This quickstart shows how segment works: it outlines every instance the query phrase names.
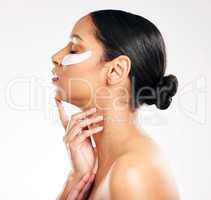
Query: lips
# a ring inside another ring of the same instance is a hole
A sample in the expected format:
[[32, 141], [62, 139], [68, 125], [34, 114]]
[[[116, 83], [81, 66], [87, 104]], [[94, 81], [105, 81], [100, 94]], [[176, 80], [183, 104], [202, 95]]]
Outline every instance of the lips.
[[53, 83], [54, 82], [59, 80], [59, 77], [58, 76], [54, 76], [52, 79]]
[[53, 76], [52, 81], [55, 82], [59, 80], [59, 77], [56, 73], [54, 68], [52, 71]]

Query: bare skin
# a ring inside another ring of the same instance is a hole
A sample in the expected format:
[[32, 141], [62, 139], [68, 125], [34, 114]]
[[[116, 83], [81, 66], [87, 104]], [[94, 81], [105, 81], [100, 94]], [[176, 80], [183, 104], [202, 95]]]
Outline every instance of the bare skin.
[[[128, 76], [131, 66], [131, 62], [129, 57], [122, 55], [108, 62], [103, 62], [103, 49], [102, 44], [94, 37], [95, 27], [88, 15], [79, 20], [75, 25], [72, 31], [71, 35], [79, 35], [83, 40], [77, 39], [77, 43], [73, 44], [69, 44], [52, 56], [52, 60], [55, 67], [53, 70], [60, 78], [56, 85], [58, 89], [55, 98], [59, 100], [72, 104], [80, 108], [82, 112], [94, 107], [98, 110], [91, 117], [102, 115], [104, 119], [96, 124], [89, 124], [87, 129], [92, 129], [98, 126], [103, 126], [103, 130], [98, 134], [92, 134], [96, 145], [96, 157], [98, 164], [93, 187], [89, 199], [95, 200], [94, 194], [113, 163], [116, 162], [112, 170], [109, 188], [112, 199], [131, 199], [154, 200], [178, 200], [179, 198], [176, 186], [171, 176], [157, 144], [138, 126], [136, 121], [137, 111], [131, 109], [129, 105], [131, 83]], [[89, 59], [81, 63], [65, 68], [60, 64], [62, 59], [71, 49], [79, 53], [87, 50], [91, 50], [93, 54]]]
[[64, 185], [62, 192], [58, 196], [57, 200], [81, 200], [85, 198], [89, 195], [91, 187], [93, 184], [98, 165], [98, 159], [96, 155], [96, 148], [93, 148], [91, 143], [90, 136], [98, 133], [102, 131], [102, 127], [93, 128], [91, 129], [87, 129], [87, 125], [91, 123], [98, 123], [102, 118], [101, 116], [96, 118], [97, 117], [90, 117], [95, 111], [96, 113], [96, 108], [87, 110], [86, 111], [77, 113], [71, 116], [71, 119], [68, 119], [68, 115], [66, 113], [61, 101], [55, 98], [56, 103], [60, 119], [65, 130], [65, 134], [63, 140], [67, 148], [70, 159], [73, 166], [71, 171]]

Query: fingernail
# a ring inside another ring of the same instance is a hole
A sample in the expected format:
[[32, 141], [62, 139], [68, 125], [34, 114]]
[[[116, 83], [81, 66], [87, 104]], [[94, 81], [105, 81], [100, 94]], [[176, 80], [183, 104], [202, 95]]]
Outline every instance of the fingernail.
[[89, 110], [91, 111], [96, 111], [96, 107], [94, 107]]
[[100, 125], [98, 128], [97, 126], [97, 131], [99, 131], [103, 129], [102, 125], [101, 127]]
[[103, 119], [103, 115], [101, 115], [96, 118], [100, 120]]

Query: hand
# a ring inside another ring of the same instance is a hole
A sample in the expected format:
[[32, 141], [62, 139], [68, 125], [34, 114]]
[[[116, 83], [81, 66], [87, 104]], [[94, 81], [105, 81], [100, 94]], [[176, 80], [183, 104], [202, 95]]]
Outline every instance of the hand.
[[55, 98], [55, 101], [58, 109], [60, 120], [63, 126], [64, 130], [68, 129], [67, 128], [68, 122], [69, 122], [69, 118], [64, 109], [63, 104], [62, 106], [62, 101]]
[[78, 183], [72, 186], [67, 196], [67, 199], [65, 200], [80, 200], [87, 199], [87, 197], [88, 197], [90, 193], [90, 189], [93, 183], [95, 178], [95, 174], [90, 174], [88, 173], [86, 174], [80, 179]]
[[93, 148], [90, 136], [99, 132], [102, 131], [102, 128], [98, 127], [97, 128], [87, 129], [87, 126], [93, 123], [96, 123], [102, 120], [102, 118], [90, 117], [91, 118], [87, 118], [92, 114], [96, 112], [96, 109], [92, 109], [72, 115], [71, 119], [68, 122], [68, 118], [61, 101], [60, 101], [56, 99], [56, 104], [58, 108], [60, 119], [66, 132], [66, 134], [63, 139], [66, 145], [70, 155], [73, 166], [74, 171], [79, 174], [83, 175], [88, 172], [91, 172], [96, 173], [97, 169], [97, 164], [98, 162], [96, 154], [96, 148]]

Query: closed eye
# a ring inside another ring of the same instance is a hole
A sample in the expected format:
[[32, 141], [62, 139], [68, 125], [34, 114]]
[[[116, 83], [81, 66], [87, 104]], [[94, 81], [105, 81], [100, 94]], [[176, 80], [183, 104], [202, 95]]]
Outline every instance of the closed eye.
[[78, 52], [74, 51], [70, 51], [71, 54], [76, 54]]

